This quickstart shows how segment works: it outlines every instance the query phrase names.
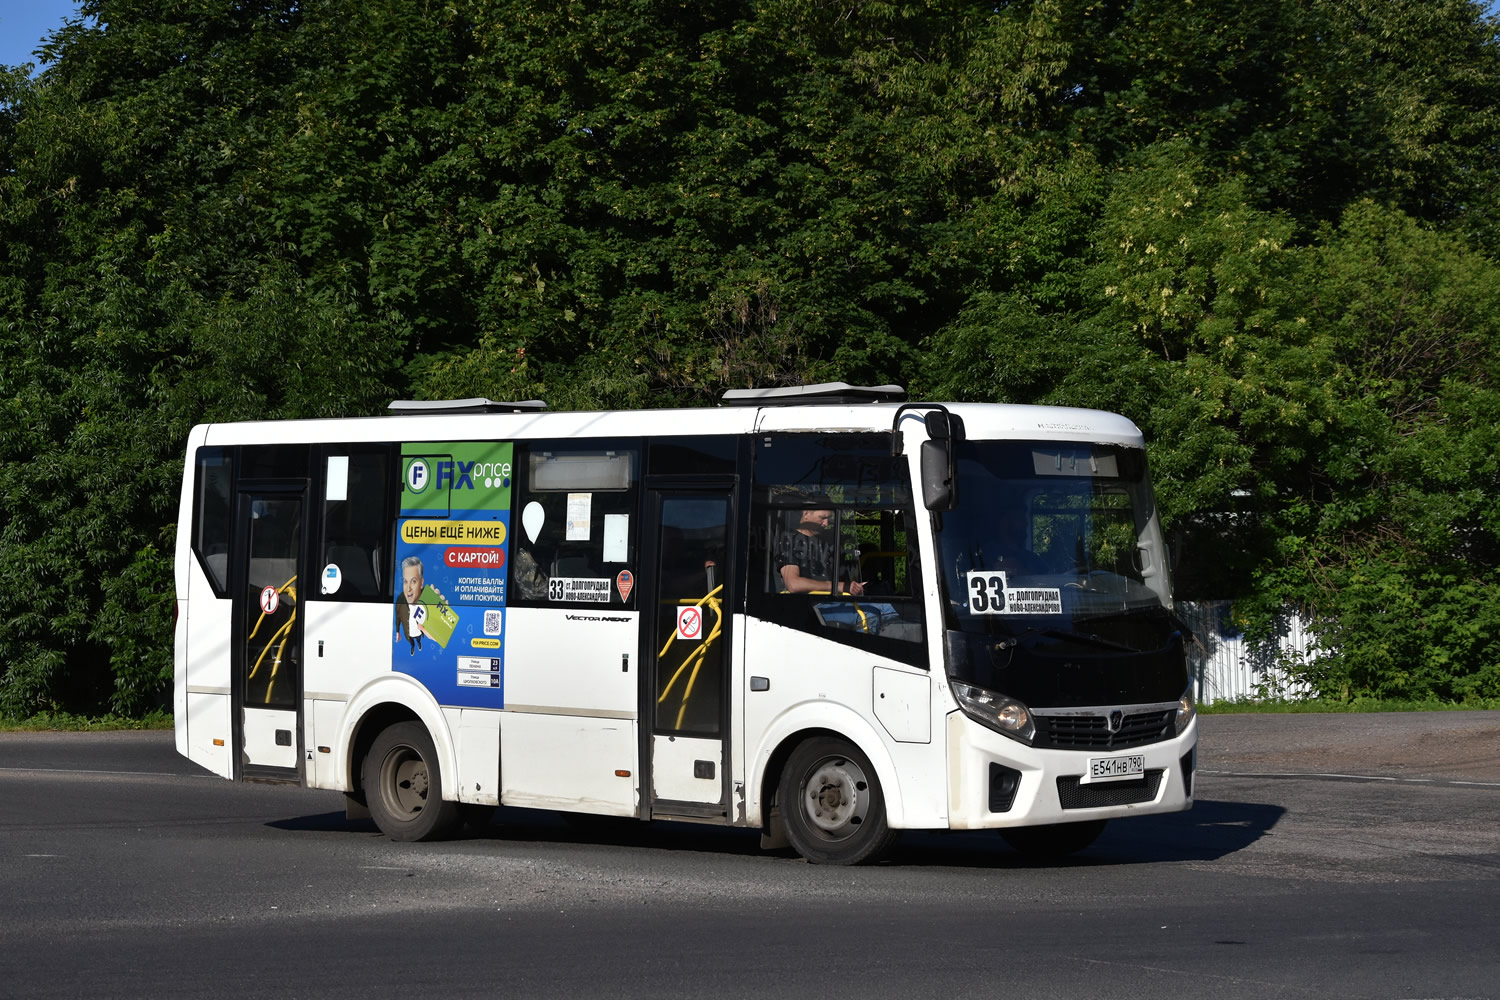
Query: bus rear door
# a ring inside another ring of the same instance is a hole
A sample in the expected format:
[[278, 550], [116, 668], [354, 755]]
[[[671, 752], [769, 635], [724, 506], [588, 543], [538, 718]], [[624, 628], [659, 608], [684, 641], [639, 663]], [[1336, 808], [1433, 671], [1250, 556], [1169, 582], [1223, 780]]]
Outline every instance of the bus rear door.
[[296, 781], [299, 776], [299, 720], [303, 619], [301, 597], [310, 583], [305, 575], [306, 482], [293, 484], [242, 484], [236, 495], [235, 535], [236, 571], [230, 585], [234, 608], [231, 644], [233, 707], [239, 723], [236, 729], [236, 777]]

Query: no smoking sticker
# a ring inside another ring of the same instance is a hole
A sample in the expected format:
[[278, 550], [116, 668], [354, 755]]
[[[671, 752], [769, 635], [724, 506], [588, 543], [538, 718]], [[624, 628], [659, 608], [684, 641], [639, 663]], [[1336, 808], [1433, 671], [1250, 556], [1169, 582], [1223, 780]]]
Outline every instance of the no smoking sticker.
[[260, 597], [260, 606], [263, 614], [268, 615], [274, 614], [279, 606], [279, 595], [276, 587], [267, 585], [261, 592]]
[[689, 606], [678, 609], [677, 620], [677, 637], [686, 640], [695, 641], [701, 639], [703, 622], [701, 608]]

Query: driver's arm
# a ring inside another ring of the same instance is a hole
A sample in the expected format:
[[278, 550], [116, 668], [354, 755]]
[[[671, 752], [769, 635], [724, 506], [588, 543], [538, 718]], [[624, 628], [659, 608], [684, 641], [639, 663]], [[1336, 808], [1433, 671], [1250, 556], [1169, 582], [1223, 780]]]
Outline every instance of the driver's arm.
[[[821, 592], [835, 593], [835, 589], [832, 581], [815, 579], [802, 576], [799, 568], [793, 563], [781, 567], [780, 572], [787, 590], [792, 593]], [[864, 590], [864, 582], [852, 581], [846, 590], [842, 587], [836, 592], [847, 593], [856, 596], [862, 595]]]
[[793, 563], [780, 567], [780, 572], [786, 590], [793, 593], [804, 593], [816, 591], [832, 591], [831, 581], [814, 579], [802, 576], [799, 567]]

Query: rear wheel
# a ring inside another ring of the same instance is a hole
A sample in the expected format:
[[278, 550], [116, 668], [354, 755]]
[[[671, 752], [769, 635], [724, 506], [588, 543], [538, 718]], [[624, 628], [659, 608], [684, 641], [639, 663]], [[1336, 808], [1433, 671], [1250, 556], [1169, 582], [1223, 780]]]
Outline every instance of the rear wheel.
[[403, 722], [389, 727], [375, 739], [363, 763], [363, 788], [371, 816], [384, 834], [397, 841], [418, 841], [436, 839], [452, 835], [463, 817], [458, 803], [443, 801], [441, 796], [442, 780], [435, 747], [425, 727], [415, 722]]
[[1028, 857], [1041, 860], [1062, 858], [1087, 848], [1100, 836], [1106, 825], [1106, 819], [1081, 822], [1020, 827], [1000, 830], [1001, 835], [1013, 849]]
[[805, 741], [794, 750], [782, 774], [777, 798], [787, 838], [798, 853], [812, 863], [843, 865], [870, 863], [882, 857], [900, 835], [887, 826], [883, 793], [868, 758], [846, 740], [830, 737], [819, 737]]

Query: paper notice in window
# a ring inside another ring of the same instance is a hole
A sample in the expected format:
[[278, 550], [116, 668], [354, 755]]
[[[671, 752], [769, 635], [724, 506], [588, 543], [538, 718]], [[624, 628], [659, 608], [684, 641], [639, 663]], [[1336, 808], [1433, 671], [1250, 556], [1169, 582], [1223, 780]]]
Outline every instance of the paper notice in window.
[[623, 562], [627, 560], [629, 514], [605, 514], [603, 520], [603, 561], [608, 562]]
[[325, 502], [337, 502], [347, 500], [348, 490], [349, 456], [327, 456], [327, 471], [325, 479], [326, 487]]
[[590, 526], [592, 493], [568, 493], [567, 498], [565, 539], [571, 541], [590, 541]]

